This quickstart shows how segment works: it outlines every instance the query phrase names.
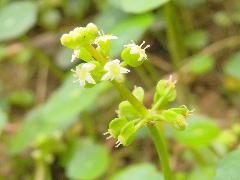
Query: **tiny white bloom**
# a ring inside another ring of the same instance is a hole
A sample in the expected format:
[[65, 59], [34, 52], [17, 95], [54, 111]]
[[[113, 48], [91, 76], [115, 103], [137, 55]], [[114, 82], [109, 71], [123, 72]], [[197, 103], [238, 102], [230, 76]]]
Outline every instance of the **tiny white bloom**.
[[126, 68], [125, 68], [120, 64], [120, 60], [116, 59], [106, 63], [104, 67], [104, 70], [108, 72], [107, 73], [103, 75], [102, 79], [100, 80], [111, 80], [115, 79], [117, 81], [122, 81], [123, 79], [123, 74], [125, 74], [129, 72], [130, 72], [130, 70]]
[[100, 41], [105, 42], [109, 40], [119, 39], [118, 38], [117, 36], [109, 35], [101, 35], [97, 37], [94, 43], [97, 44], [99, 44]]
[[95, 70], [96, 65], [91, 63], [84, 63], [76, 67], [76, 70], [72, 70], [72, 72], [76, 73], [73, 75], [78, 79], [73, 82], [79, 82], [80, 84], [80, 86], [84, 87], [86, 83], [87, 82], [91, 84], [96, 84], [95, 80], [92, 77], [90, 73], [94, 68]]
[[150, 47], [150, 45], [146, 45], [145, 48], [142, 48], [142, 47], [145, 43], [145, 41], [143, 41], [141, 45], [139, 45], [135, 44], [132, 40], [132, 43], [127, 45], [124, 45], [124, 47], [130, 48], [130, 54], [138, 54], [140, 55], [138, 59], [138, 61], [142, 61], [143, 59], [147, 59], [147, 56], [145, 50]]
[[71, 61], [72, 62], [76, 60], [77, 59], [80, 52], [80, 50], [74, 50], [72, 54]]

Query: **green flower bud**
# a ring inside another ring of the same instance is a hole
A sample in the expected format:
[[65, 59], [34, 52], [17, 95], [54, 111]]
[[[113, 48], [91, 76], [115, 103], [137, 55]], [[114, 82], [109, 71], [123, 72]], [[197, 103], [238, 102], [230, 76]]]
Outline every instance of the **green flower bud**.
[[114, 119], [109, 123], [109, 127], [108, 132], [104, 133], [104, 135], [110, 134], [108, 135], [111, 135], [106, 138], [106, 139], [110, 139], [111, 137], [116, 138], [118, 137], [120, 133], [122, 128], [128, 123], [128, 120], [125, 118], [116, 118]]
[[144, 98], [144, 89], [141, 87], [135, 87], [132, 93], [133, 93], [133, 94], [139, 101], [143, 102]]
[[136, 133], [136, 129], [134, 123], [132, 122], [128, 122], [122, 129], [119, 136], [118, 137], [118, 141], [116, 142], [116, 146], [114, 147], [118, 147], [122, 144], [123, 146], [127, 146], [131, 144], [133, 141]]
[[140, 116], [138, 111], [127, 101], [122, 101], [119, 105], [119, 109], [118, 113], [120, 117], [124, 117], [128, 119], [129, 120], [135, 119], [139, 117]]
[[169, 102], [173, 101], [174, 99], [175, 101], [176, 95], [175, 82], [172, 82], [171, 79], [169, 80], [160, 80], [157, 85], [156, 88], [156, 92], [154, 96], [154, 103], [158, 101], [159, 98], [164, 97], [164, 101], [165, 100]]
[[73, 39], [71, 35], [67, 34], [63, 34], [61, 38], [60, 39], [62, 45], [72, 49], [74, 49], [74, 47], [75, 47], [73, 43]]
[[186, 118], [181, 114], [179, 114], [175, 112], [170, 109], [168, 110], [166, 110], [162, 111], [163, 120], [164, 120], [170, 124], [171, 125], [180, 130], [184, 130], [185, 129], [187, 125]]
[[134, 67], [138, 67], [139, 66], [147, 59], [147, 54], [146, 56], [145, 49], [151, 46], [148, 45], [144, 48], [142, 48], [142, 47], [145, 42], [144, 40], [143, 43], [139, 46], [134, 43], [134, 42], [130, 44], [126, 45], [121, 54], [121, 57], [127, 65]]
[[180, 114], [186, 117], [190, 115], [189, 114], [192, 112], [190, 111], [189, 111], [187, 107], [183, 105], [184, 106], [182, 106], [178, 108], [174, 108], [168, 109], [172, 111], [173, 111], [178, 114]]
[[86, 27], [86, 28], [89, 33], [97, 35], [98, 31], [98, 30], [97, 26], [93, 23], [88, 23]]

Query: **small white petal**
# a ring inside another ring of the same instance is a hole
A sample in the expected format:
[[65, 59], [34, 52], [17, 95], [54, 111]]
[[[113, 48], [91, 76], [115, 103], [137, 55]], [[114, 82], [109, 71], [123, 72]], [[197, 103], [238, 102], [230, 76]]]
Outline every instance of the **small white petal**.
[[86, 80], [88, 83], [95, 84], [97, 83], [95, 81], [90, 74], [89, 72], [86, 77]]

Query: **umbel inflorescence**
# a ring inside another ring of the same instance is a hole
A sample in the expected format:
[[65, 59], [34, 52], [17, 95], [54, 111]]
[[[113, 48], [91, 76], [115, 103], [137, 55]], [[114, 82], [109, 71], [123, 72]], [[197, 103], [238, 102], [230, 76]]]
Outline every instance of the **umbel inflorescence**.
[[119, 105], [117, 112], [118, 117], [112, 120], [109, 124], [108, 131], [103, 135], [109, 135], [106, 139], [113, 138], [117, 139], [116, 146], [117, 147], [121, 145], [127, 146], [133, 142], [136, 132], [141, 128], [147, 125], [156, 125], [161, 122], [165, 122], [178, 129], [183, 130], [187, 125], [186, 119], [190, 112], [186, 106], [182, 106], [175, 108], [166, 108], [169, 103], [175, 100], [176, 96], [175, 81], [173, 81], [171, 77], [167, 80], [160, 80], [157, 84], [153, 100], [152, 106], [150, 109], [146, 109], [143, 105], [144, 97], [144, 89], [141, 87], [135, 87], [133, 91], [129, 92], [123, 85], [125, 75], [130, 72], [129, 67], [135, 68], [139, 66], [147, 60], [147, 55], [145, 50], [151, 46], [149, 44], [144, 47], [145, 41], [140, 45], [135, 44], [132, 40], [131, 44], [124, 45], [121, 54], [121, 60], [117, 59], [111, 59], [109, 52], [111, 48], [111, 41], [119, 39], [113, 35], [105, 35], [99, 31], [96, 25], [90, 22], [86, 27], [78, 27], [71, 31], [67, 34], [63, 34], [61, 38], [61, 43], [68, 48], [73, 49], [72, 61], [79, 59], [86, 61], [78, 65], [71, 71], [73, 72], [77, 82], [83, 87], [91, 87], [103, 81], [108, 81], [112, 82], [126, 99], [126, 101], [122, 101]]

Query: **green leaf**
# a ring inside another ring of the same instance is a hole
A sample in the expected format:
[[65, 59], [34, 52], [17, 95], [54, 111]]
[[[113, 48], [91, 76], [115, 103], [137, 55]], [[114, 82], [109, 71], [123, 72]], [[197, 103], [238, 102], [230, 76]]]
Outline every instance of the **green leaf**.
[[185, 40], [185, 45], [190, 49], [196, 50], [197, 48], [197, 50], [202, 48], [206, 45], [207, 45], [209, 39], [207, 31], [201, 30], [196, 30], [198, 31], [194, 31], [189, 34], [187, 34], [184, 40]]
[[121, 0], [122, 9], [127, 12], [132, 13], [143, 13], [149, 11], [150, 11], [159, 7], [170, 1], [171, 0], [146, 0]]
[[10, 94], [9, 98], [9, 102], [13, 105], [23, 107], [27, 107], [31, 105], [32, 105], [32, 104], [34, 100], [34, 95], [31, 91], [27, 90], [18, 90], [20, 91], [16, 91]]
[[1, 9], [0, 14], [0, 20], [1, 24], [0, 29], [0, 41], [13, 39], [18, 37], [24, 34], [34, 26], [36, 22], [37, 14], [37, 9], [36, 4], [33, 3], [29, 1], [22, 1], [18, 2], [13, 2]]
[[206, 2], [206, 0], [173, 0], [176, 2], [182, 5], [192, 7], [200, 5]]
[[219, 162], [217, 166], [216, 174], [214, 178], [214, 180], [239, 180], [240, 176], [240, 149], [238, 149], [234, 151], [224, 156], [225, 157], [221, 160]]
[[141, 38], [146, 30], [153, 24], [154, 20], [152, 14], [142, 14], [144, 15], [140, 15], [132, 16], [123, 21], [110, 30], [110, 34], [111, 33], [119, 37], [117, 41], [113, 41], [112, 52], [110, 53], [114, 56], [117, 56], [121, 51], [124, 44], [129, 44], [130, 42], [130, 40], [137, 41]]
[[188, 180], [212, 180], [214, 176], [215, 171], [215, 167], [211, 166], [200, 166], [198, 167], [198, 166], [194, 168], [194, 169], [189, 175], [187, 179]]
[[224, 65], [223, 69], [225, 74], [229, 75], [230, 76], [240, 80], [240, 73], [239, 69], [240, 65], [240, 52], [237, 53], [228, 59], [228, 60]]
[[72, 179], [94, 179], [99, 177], [104, 174], [107, 169], [109, 162], [109, 158], [107, 150], [104, 146], [96, 144], [94, 144], [90, 141], [89, 140], [85, 140], [80, 143], [76, 148], [74, 152], [72, 157], [69, 162], [66, 169], [67, 173], [67, 176]]
[[88, 89], [81, 89], [79, 85], [73, 82], [73, 78], [68, 78], [60, 88], [50, 97], [46, 103], [34, 109], [28, 113], [24, 122], [20, 129], [15, 135], [12, 140], [11, 144], [10, 149], [12, 153], [17, 153], [23, 150], [33, 143], [39, 135], [45, 134], [47, 135], [53, 133], [57, 131], [64, 132], [68, 127], [72, 125], [78, 120], [77, 116], [84, 111], [89, 111], [94, 109], [96, 104], [97, 99], [101, 93], [109, 89], [109, 84], [103, 83], [99, 84], [92, 88]]
[[205, 74], [209, 72], [213, 69], [215, 65], [215, 61], [212, 57], [204, 55], [196, 55], [198, 56], [194, 56], [190, 62], [189, 61], [188, 68], [189, 72], [195, 75], [201, 75]]
[[173, 130], [173, 135], [175, 139], [179, 141], [179, 142], [188, 146], [194, 147], [201, 146], [206, 146], [212, 143], [217, 137], [220, 131], [219, 127], [217, 125], [214, 121], [214, 120], [202, 115], [193, 115], [195, 116], [191, 116], [187, 121], [189, 124], [185, 130], [183, 131]]
[[152, 164], [146, 163], [140, 163], [142, 164], [138, 164], [132, 165], [120, 171], [115, 174], [114, 174], [112, 178], [109, 179], [113, 180], [163, 180], [163, 177], [161, 173], [157, 171], [157, 170]]

